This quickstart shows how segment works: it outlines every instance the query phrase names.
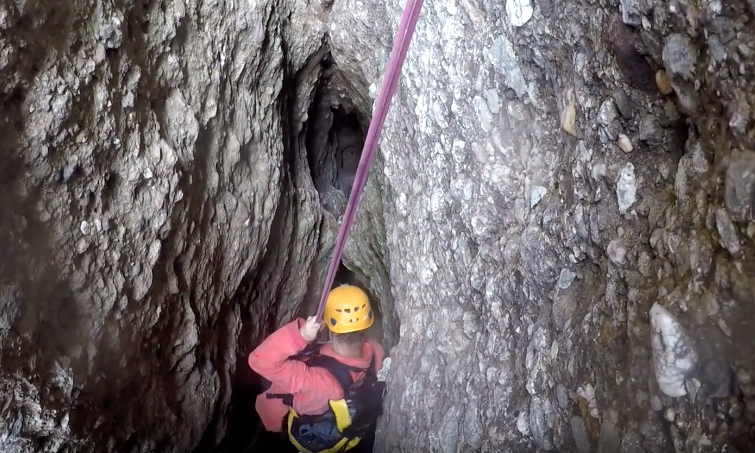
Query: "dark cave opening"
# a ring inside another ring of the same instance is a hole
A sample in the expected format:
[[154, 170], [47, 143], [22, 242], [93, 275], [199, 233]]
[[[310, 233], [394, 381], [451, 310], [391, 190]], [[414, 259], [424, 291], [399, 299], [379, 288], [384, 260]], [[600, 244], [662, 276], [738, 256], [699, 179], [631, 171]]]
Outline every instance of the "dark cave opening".
[[357, 113], [349, 101], [348, 96], [339, 86], [340, 72], [327, 53], [321, 62], [322, 74], [312, 102], [309, 108], [305, 142], [308, 162], [313, 182], [320, 196], [323, 207], [337, 218], [342, 214], [348, 201], [364, 143], [367, 127], [361, 122]]
[[[361, 121], [359, 113], [353, 104], [348, 91], [344, 86], [344, 76], [333, 60], [330, 52], [324, 52], [320, 62], [321, 74], [308, 110], [308, 119], [305, 123], [305, 138], [304, 143], [308, 165], [313, 183], [318, 192], [324, 209], [338, 219], [345, 211], [354, 181], [369, 124]], [[376, 321], [367, 333], [382, 342], [382, 315], [378, 304], [368, 287], [358, 280], [355, 274], [341, 263], [336, 274], [332, 287], [344, 284], [358, 286], [367, 293], [370, 298]]]

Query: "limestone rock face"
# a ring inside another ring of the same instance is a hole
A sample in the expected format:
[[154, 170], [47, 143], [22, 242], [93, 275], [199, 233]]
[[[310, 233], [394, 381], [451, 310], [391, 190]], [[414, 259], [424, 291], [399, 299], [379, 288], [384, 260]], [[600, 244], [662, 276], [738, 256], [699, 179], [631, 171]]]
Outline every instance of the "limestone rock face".
[[3, 251], [1, 294], [0, 450], [10, 452], [35, 451], [188, 451], [215, 446], [224, 436], [243, 315], [252, 315], [246, 340], [255, 342], [269, 330], [267, 316], [289, 318], [307, 291], [307, 276], [318, 253], [321, 208], [304, 159], [283, 138], [295, 133], [290, 116], [293, 91], [286, 87], [320, 43], [301, 40], [297, 48], [286, 47], [285, 20], [292, 4], [213, 2], [67, 2], [63, 4], [0, 2], [0, 84], [2, 155], [0, 238]]
[[[755, 416], [749, 391], [754, 351], [746, 332], [753, 327], [752, 307], [755, 291], [749, 148], [753, 30], [744, 18], [753, 16], [746, 3], [624, 2], [607, 7], [597, 3], [509, 2], [505, 3], [440, 1], [425, 5], [383, 136], [381, 178], [390, 282], [401, 329], [388, 378], [390, 393], [374, 451], [669, 451], [672, 447], [691, 452], [754, 448], [747, 426]], [[331, 29], [333, 55], [352, 79], [378, 85], [403, 2], [334, 2]], [[682, 387], [663, 393], [666, 376], [680, 377]], [[663, 95], [656, 81], [661, 79], [674, 87], [671, 96]], [[657, 337], [663, 329], [685, 334]]]
[[[385, 414], [378, 427], [374, 452], [460, 451], [683, 452], [754, 451], [750, 427], [755, 421], [755, 315], [755, 159], [751, 148], [755, 33], [750, 2], [635, 1], [589, 2], [439, 0], [425, 3], [346, 250], [340, 279], [362, 286], [372, 294], [381, 321], [374, 330], [391, 354]], [[255, 381], [244, 356], [276, 326], [314, 311], [353, 181], [353, 173], [404, 4], [400, 0], [270, 1], [27, 2], [0, 0], [0, 251], [0, 450], [15, 453], [38, 451], [264, 451], [270, 441], [253, 429]]]

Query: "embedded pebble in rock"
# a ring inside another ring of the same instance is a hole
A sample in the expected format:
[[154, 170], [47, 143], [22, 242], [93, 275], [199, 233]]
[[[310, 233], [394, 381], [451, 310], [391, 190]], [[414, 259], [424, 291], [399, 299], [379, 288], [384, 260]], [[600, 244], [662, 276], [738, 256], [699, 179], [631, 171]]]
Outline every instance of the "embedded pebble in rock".
[[609, 420], [606, 420], [602, 423], [601, 428], [599, 442], [597, 451], [600, 453], [610, 453], [619, 452], [621, 447], [621, 438], [618, 430], [614, 423]]
[[389, 372], [390, 372], [391, 358], [392, 357], [387, 357], [383, 360], [382, 365], [382, 367], [377, 374], [377, 380], [380, 381], [385, 382]]
[[577, 395], [584, 399], [587, 403], [589, 411], [590, 416], [594, 418], [599, 418], [599, 412], [597, 406], [597, 402], [595, 394], [595, 390], [592, 384], [587, 383], [584, 387], [580, 386], [577, 390]]
[[563, 130], [573, 136], [577, 137], [576, 123], [577, 119], [576, 106], [573, 89], [569, 89], [566, 93], [563, 107], [560, 112], [560, 123]]
[[657, 395], [653, 395], [650, 399], [650, 404], [653, 410], [658, 411], [662, 411], [663, 407], [661, 400]]
[[475, 104], [477, 108], [478, 118], [481, 124], [482, 130], [486, 132], [491, 132], [493, 128], [493, 121], [494, 119], [493, 114], [490, 110], [486, 101], [486, 100], [479, 96], [474, 99]]
[[622, 15], [622, 21], [626, 24], [636, 26], [640, 25], [642, 22], [642, 10], [639, 0], [621, 0], [620, 4], [620, 8]]
[[534, 11], [531, 0], [506, 0], [506, 11], [509, 22], [512, 25], [516, 27], [520, 27], [527, 23], [532, 17]]
[[663, 307], [656, 302], [649, 311], [652, 330], [651, 335], [654, 361], [653, 362], [656, 379], [662, 392], [671, 397], [678, 397], [686, 395], [685, 380], [697, 363], [697, 355], [689, 338], [681, 324]]
[[625, 153], [629, 153], [633, 151], [633, 146], [630, 140], [627, 136], [623, 134], [619, 134], [618, 139], [618, 145]]
[[615, 104], [611, 99], [607, 99], [602, 103], [598, 114], [597, 121], [603, 128], [609, 140], [614, 141], [618, 138], [618, 129], [615, 122], [619, 114]]
[[737, 151], [733, 155], [726, 172], [725, 187], [725, 198], [726, 206], [731, 213], [732, 217], [740, 222], [749, 221], [755, 221], [755, 152], [749, 151]]
[[655, 75], [655, 78], [658, 89], [662, 94], [667, 95], [671, 94], [673, 91], [673, 87], [668, 77], [667, 73], [663, 70], [658, 70]]
[[738, 238], [736, 228], [727, 211], [722, 208], [716, 209], [716, 223], [718, 231], [721, 237], [722, 244], [732, 255], [737, 254], [740, 250], [740, 242]]
[[609, 242], [607, 249], [607, 253], [610, 259], [614, 264], [619, 265], [623, 264], [626, 256], [627, 250], [623, 245], [620, 240], [613, 240]]
[[572, 417], [570, 420], [570, 426], [574, 441], [576, 445], [577, 449], [580, 453], [589, 453], [592, 451], [590, 442], [589, 437], [587, 432], [582, 417]]
[[500, 73], [506, 79], [506, 83], [516, 92], [517, 96], [523, 96], [528, 93], [528, 89], [524, 75], [518, 61], [512, 44], [504, 34], [499, 34], [493, 41], [491, 47], [485, 49], [486, 58]]
[[668, 71], [673, 75], [682, 76], [686, 81], [692, 78], [697, 56], [696, 48], [689, 37], [679, 33], [674, 33], [666, 37], [663, 49], [662, 57]]
[[530, 416], [530, 428], [535, 441], [540, 448], [546, 451], [551, 451], [554, 447], [552, 438], [553, 412], [549, 400], [544, 400], [536, 396], [532, 397], [529, 414]]
[[529, 412], [527, 411], [522, 411], [519, 415], [517, 419], [517, 428], [521, 434], [526, 436], [530, 434], [530, 427], [528, 418]]
[[632, 104], [628, 96], [622, 89], [613, 93], [613, 98], [616, 105], [619, 111], [624, 119], [631, 119], [634, 113]]
[[557, 397], [559, 405], [562, 409], [566, 409], [569, 405], [569, 398], [568, 391], [563, 384], [557, 384]]
[[486, 91], [486, 99], [487, 105], [492, 114], [497, 115], [500, 111], [501, 106], [500, 99], [498, 93], [495, 89], [490, 89]]
[[530, 202], [530, 208], [534, 208], [540, 202], [547, 192], [547, 188], [540, 186], [536, 186], [531, 189]]
[[608, 99], [601, 104], [598, 116], [598, 123], [603, 126], [607, 126], [614, 122], [617, 118], [618, 114], [616, 107], [612, 100]]
[[685, 381], [685, 387], [689, 396], [689, 397], [692, 402], [696, 401], [698, 393], [702, 385], [700, 381], [695, 378]]
[[[373, 331], [390, 356], [381, 375], [388, 388], [373, 452], [614, 451], [636, 453], [736, 451], [755, 451], [751, 429], [755, 408], [755, 315], [750, 308], [755, 290], [755, 163], [750, 130], [755, 122], [755, 25], [748, 1], [639, 1], [556, 3], [540, 0], [424, 2], [335, 280], [365, 287], [376, 307]], [[0, 252], [0, 450], [7, 453], [131, 451], [197, 452], [286, 451], [285, 439], [262, 430], [253, 403], [260, 381], [245, 362], [247, 354], [283, 322], [315, 312], [401, 16], [404, 1], [104, 2], [0, 2]]]
[[637, 189], [633, 163], [628, 163], [621, 168], [616, 186], [616, 194], [620, 213], [623, 214], [633, 205], [636, 200]]
[[642, 117], [640, 123], [639, 138], [652, 146], [662, 146], [664, 134], [663, 128], [659, 121], [655, 117], [647, 116], [648, 115]]
[[565, 268], [561, 270], [558, 281], [558, 288], [565, 289], [569, 288], [576, 277], [576, 273], [575, 273]]

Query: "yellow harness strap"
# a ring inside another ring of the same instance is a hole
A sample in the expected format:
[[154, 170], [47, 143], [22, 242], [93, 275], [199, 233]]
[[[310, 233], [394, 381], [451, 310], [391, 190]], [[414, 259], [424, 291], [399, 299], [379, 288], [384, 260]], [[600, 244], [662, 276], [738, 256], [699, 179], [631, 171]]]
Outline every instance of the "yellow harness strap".
[[328, 402], [335, 416], [336, 424], [337, 429], [342, 432], [351, 425], [351, 420], [349, 412], [348, 407], [344, 398], [339, 400], [332, 400]]
[[[353, 448], [362, 440], [358, 436], [351, 440], [344, 437], [335, 445], [329, 449], [318, 452], [311, 452], [299, 444], [292, 434], [291, 430], [294, 418], [298, 417], [291, 407], [288, 414], [287, 429], [289, 438], [291, 442], [300, 453], [337, 453], [343, 451], [348, 451]], [[341, 432], [351, 424], [351, 420], [345, 400], [341, 399], [329, 403], [335, 414], [337, 427]]]

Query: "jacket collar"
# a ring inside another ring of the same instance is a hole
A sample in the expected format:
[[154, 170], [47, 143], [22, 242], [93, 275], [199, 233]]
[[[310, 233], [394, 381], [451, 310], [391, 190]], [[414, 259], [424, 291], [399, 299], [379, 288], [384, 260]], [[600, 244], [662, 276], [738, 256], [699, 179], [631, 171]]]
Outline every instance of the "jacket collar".
[[357, 358], [343, 356], [335, 352], [332, 347], [332, 343], [328, 343], [323, 346], [320, 351], [321, 354], [330, 356], [337, 359], [337, 360], [345, 365], [351, 366], [365, 370], [369, 368], [375, 353], [373, 346], [369, 342], [365, 341], [362, 347], [362, 352], [361, 357]]

